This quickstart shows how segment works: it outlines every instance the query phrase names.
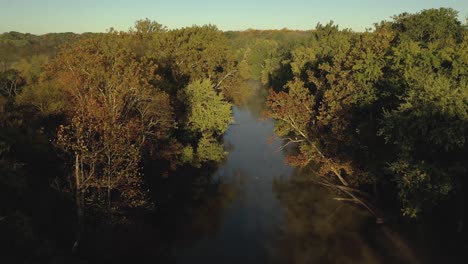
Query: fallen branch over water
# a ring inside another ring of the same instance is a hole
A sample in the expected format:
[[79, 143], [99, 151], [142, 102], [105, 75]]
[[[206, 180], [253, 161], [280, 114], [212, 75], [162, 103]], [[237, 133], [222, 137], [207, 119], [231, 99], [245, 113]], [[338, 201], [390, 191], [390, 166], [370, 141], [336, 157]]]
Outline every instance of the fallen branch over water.
[[[375, 217], [378, 224], [382, 224], [386, 221], [382, 215], [368, 199], [371, 199], [370, 195], [366, 194], [359, 190], [348, 186], [344, 186], [332, 183], [326, 181], [312, 180], [316, 183], [337, 190], [342, 193], [343, 193], [350, 197], [335, 197], [334, 200], [352, 202], [361, 205]], [[357, 196], [360, 195], [361, 197]]]

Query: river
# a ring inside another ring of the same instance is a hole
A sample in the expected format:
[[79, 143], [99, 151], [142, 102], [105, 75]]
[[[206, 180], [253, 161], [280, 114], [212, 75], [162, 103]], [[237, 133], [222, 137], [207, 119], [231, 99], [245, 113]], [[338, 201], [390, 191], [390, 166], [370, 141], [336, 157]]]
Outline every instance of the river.
[[334, 194], [310, 181], [310, 176], [302, 173], [284, 163], [284, 154], [281, 150], [282, 142], [274, 135], [274, 121], [263, 117], [266, 90], [257, 82], [248, 83], [255, 92], [245, 105], [233, 107], [234, 122], [224, 135], [224, 143], [229, 153], [225, 161], [216, 167], [201, 170], [199, 175], [191, 171], [169, 176], [160, 183], [154, 199], [158, 213], [153, 217], [130, 228], [89, 230], [87, 256], [100, 256], [98, 262], [128, 263], [141, 259], [146, 259], [161, 263], [200, 264], [223, 263], [275, 263], [365, 263], [454, 263], [449, 256], [441, 254], [439, 246], [431, 235], [416, 239], [414, 233], [398, 231], [389, 225], [376, 224], [375, 219], [364, 210], [354, 205], [333, 200]]
[[[284, 155], [280, 148], [282, 143], [274, 134], [274, 120], [262, 118], [263, 105], [266, 91], [256, 81], [250, 84], [257, 92], [246, 105], [233, 108], [234, 122], [224, 136], [225, 145], [230, 151], [226, 161], [218, 167], [212, 176], [213, 180], [220, 183], [220, 188], [226, 190], [227, 202], [223, 203], [218, 214], [219, 222], [214, 229], [208, 226], [210, 233], [201, 238], [174, 250], [176, 263], [241, 263], [245, 264], [250, 263], [419, 263], [420, 261], [405, 241], [396, 233], [386, 227], [375, 224], [375, 219], [359, 208], [333, 200], [331, 194], [320, 186], [309, 183], [291, 167], [283, 163]], [[206, 208], [198, 208], [206, 217], [210, 217], [210, 210]]]
[[181, 252], [178, 258], [179, 263], [266, 263], [269, 255], [269, 243], [284, 221], [282, 209], [273, 189], [274, 180], [288, 177], [295, 171], [283, 163], [283, 155], [279, 149], [281, 141], [269, 139], [274, 138], [274, 124], [272, 120], [260, 120], [259, 112], [254, 112], [250, 105], [242, 107], [234, 107], [233, 111], [235, 123], [230, 126], [224, 136], [224, 141], [230, 152], [225, 163], [220, 166], [213, 175], [213, 179], [232, 186], [236, 194], [234, 198], [223, 211], [222, 223], [216, 233], [211, 236], [201, 240]]

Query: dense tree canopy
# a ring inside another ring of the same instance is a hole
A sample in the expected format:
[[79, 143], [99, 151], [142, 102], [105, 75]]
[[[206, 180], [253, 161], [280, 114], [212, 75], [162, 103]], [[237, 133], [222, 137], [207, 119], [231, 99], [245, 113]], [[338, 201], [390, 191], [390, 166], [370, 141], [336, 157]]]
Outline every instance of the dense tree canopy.
[[[91, 206], [92, 210], [120, 213], [124, 210], [134, 208], [145, 208], [149, 205], [142, 166], [146, 160], [158, 161], [162, 170], [173, 170], [184, 163], [199, 167], [208, 162], [221, 161], [226, 153], [219, 139], [232, 120], [231, 105], [227, 100], [231, 98], [223, 94], [235, 89], [237, 72], [234, 58], [222, 32], [213, 26], [196, 26], [168, 31], [162, 24], [147, 19], [135, 22], [135, 27], [126, 32], [119, 32], [112, 29], [106, 34], [62, 35], [67, 40], [54, 39], [49, 42], [50, 35], [43, 36], [25, 35], [14, 32], [2, 35], [0, 44], [17, 50], [18, 59], [6, 55], [1, 57], [6, 70], [1, 71], [0, 80], [2, 100], [2, 111], [11, 119], [14, 110], [19, 121], [32, 131], [45, 127], [36, 127], [35, 123], [25, 124], [26, 113], [32, 113], [37, 122], [50, 122], [46, 136], [61, 151], [69, 170], [64, 176], [54, 179], [54, 188], [75, 194], [79, 217], [83, 217], [85, 209]], [[10, 147], [10, 138], [1, 136], [2, 170], [16, 166], [16, 160], [6, 158]], [[10, 126], [17, 127], [10, 119], [2, 123], [3, 128]], [[26, 53], [31, 46], [37, 53]]]
[[289, 160], [298, 165], [305, 166], [317, 162], [321, 164], [321, 175], [330, 175], [331, 178], [320, 179], [321, 183], [335, 188], [372, 211], [369, 200], [356, 188], [365, 189], [367, 185], [394, 186], [401, 204], [403, 214], [415, 217], [425, 208], [430, 208], [453, 193], [455, 185], [464, 186], [463, 180], [466, 173], [467, 129], [466, 117], [468, 109], [466, 71], [468, 67], [467, 35], [466, 30], [457, 19], [457, 12], [451, 9], [429, 9], [416, 14], [404, 14], [394, 17], [394, 21], [376, 24], [375, 30], [359, 34], [339, 29], [334, 24], [319, 25], [308, 42], [293, 50], [290, 66], [294, 75], [281, 92], [272, 92], [269, 99], [270, 116], [278, 120], [276, 131], [288, 141], [296, 143], [300, 146]]
[[[356, 203], [364, 207], [380, 221], [394, 211], [413, 218], [424, 218], [442, 207], [441, 212], [466, 211], [466, 194], [468, 186], [468, 28], [458, 20], [456, 11], [447, 7], [397, 15], [390, 21], [383, 21], [364, 32], [341, 29], [332, 22], [318, 25], [311, 31], [278, 30], [223, 32], [213, 25], [193, 26], [171, 30], [150, 19], [139, 20], [127, 31], [110, 30], [105, 33], [69, 33], [36, 35], [13, 32], [0, 34], [0, 199], [0, 222], [4, 214], [11, 218], [10, 223], [28, 223], [33, 208], [7, 202], [6, 196], [16, 197], [22, 203], [36, 204], [35, 199], [45, 193], [56, 194], [68, 202], [76, 201], [79, 243], [86, 217], [108, 215], [111, 220], [133, 213], [155, 208], [148, 196], [171, 199], [153, 194], [161, 189], [150, 187], [150, 183], [161, 182], [180, 171], [188, 175], [223, 161], [228, 154], [221, 139], [233, 120], [233, 104], [242, 105], [255, 91], [245, 83], [252, 80], [269, 87], [266, 116], [275, 119], [275, 132], [282, 140], [287, 162], [302, 169], [302, 177], [333, 189], [337, 200]], [[459, 227], [467, 221], [459, 216]], [[157, 173], [146, 174], [148, 166]]]

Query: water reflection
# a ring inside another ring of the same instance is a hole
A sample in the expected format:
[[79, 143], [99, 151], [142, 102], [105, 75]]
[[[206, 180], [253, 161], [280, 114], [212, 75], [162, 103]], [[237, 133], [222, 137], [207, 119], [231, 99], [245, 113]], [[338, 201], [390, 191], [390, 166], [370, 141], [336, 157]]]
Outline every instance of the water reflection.
[[[87, 261], [77, 263], [135, 263], [144, 258], [153, 263], [243, 263], [454, 263], [449, 256], [433, 257], [441, 251], [436, 248], [433, 253], [423, 247], [418, 251], [428, 255], [422, 262], [403, 237], [385, 226], [377, 226], [374, 219], [364, 211], [350, 205], [332, 200], [333, 194], [319, 186], [314, 185], [309, 179], [310, 174], [299, 173], [283, 163], [284, 155], [279, 149], [281, 142], [274, 137], [274, 122], [261, 116], [267, 91], [257, 82], [247, 83], [255, 93], [243, 106], [234, 108], [235, 124], [231, 125], [224, 137], [224, 141], [230, 152], [225, 162], [217, 167], [208, 167], [195, 171], [189, 168], [183, 168], [166, 178], [159, 177], [159, 163], [154, 163], [155, 168], [145, 165], [145, 175], [150, 175], [152, 200], [156, 203], [154, 215], [135, 216], [129, 225], [113, 226], [90, 222], [87, 227], [85, 246], [78, 257]], [[75, 212], [65, 213], [64, 208], [73, 208], [68, 204], [46, 213], [38, 207], [43, 224], [53, 225], [63, 239], [53, 238], [63, 244], [63, 255], [54, 251], [50, 243], [44, 243], [44, 261], [49, 257], [54, 260], [47, 263], [73, 263], [67, 253], [74, 238], [74, 234], [65, 235], [64, 230], [72, 230], [66, 223], [74, 222], [64, 217]], [[57, 205], [58, 197], [50, 197], [40, 203]], [[411, 245], [422, 245], [419, 241]]]
[[275, 187], [278, 197], [285, 209], [285, 217], [286, 221], [276, 239], [276, 243], [272, 249], [271, 263], [420, 263], [405, 241], [385, 226], [375, 224], [375, 219], [365, 211], [345, 203], [335, 201], [329, 190], [324, 190], [322, 186], [318, 186], [308, 180], [310, 176], [299, 173], [287, 181], [276, 182]]
[[[226, 161], [213, 173], [212, 179], [222, 184], [226, 190], [236, 190], [227, 192], [229, 203], [224, 203], [216, 215], [219, 225], [211, 226], [197, 223], [210, 233], [184, 247], [176, 248], [176, 263], [418, 263], [418, 259], [413, 253], [406, 242], [388, 228], [376, 225], [375, 220], [364, 211], [345, 203], [334, 201], [330, 192], [311, 183], [306, 174], [296, 173], [294, 169], [284, 164], [282, 151], [278, 151], [282, 143], [277, 139], [270, 141], [274, 136], [274, 122], [261, 117], [266, 90], [261, 88], [260, 83], [253, 82], [249, 84], [257, 93], [243, 106], [233, 108], [235, 123], [229, 128], [224, 137], [225, 144], [231, 149]], [[193, 209], [200, 218], [212, 223], [213, 212], [209, 207]], [[194, 218], [191, 223], [201, 221]]]
[[[265, 96], [255, 96], [243, 107], [237, 107], [233, 108], [235, 123], [228, 130], [224, 137], [225, 144], [230, 146], [230, 153], [225, 163], [221, 165], [213, 175], [213, 179], [234, 187], [237, 191], [232, 203], [224, 209], [221, 226], [214, 236], [206, 237], [187, 248], [180, 250], [177, 259], [179, 263], [264, 263], [268, 261], [269, 249], [268, 241], [272, 241], [283, 221], [281, 207], [273, 191], [273, 184], [276, 179], [286, 177], [292, 173], [293, 169], [283, 164], [283, 154], [277, 151], [280, 145], [278, 140], [271, 142], [270, 138], [274, 136], [273, 130], [274, 124], [272, 120], [259, 120], [262, 110], [262, 103], [258, 100], [263, 100]], [[259, 93], [265, 93], [256, 82], [253, 87]], [[248, 106], [257, 106], [256, 108]]]

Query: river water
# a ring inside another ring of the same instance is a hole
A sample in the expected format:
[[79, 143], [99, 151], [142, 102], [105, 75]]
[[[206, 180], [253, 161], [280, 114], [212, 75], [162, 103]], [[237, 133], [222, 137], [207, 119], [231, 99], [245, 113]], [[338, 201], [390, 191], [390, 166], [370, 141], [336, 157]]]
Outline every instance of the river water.
[[[375, 220], [363, 210], [334, 200], [328, 191], [307, 181], [304, 176], [297, 173], [294, 168], [284, 164], [284, 155], [280, 148], [282, 143], [274, 134], [274, 120], [262, 118], [263, 105], [266, 91], [257, 83], [250, 84], [257, 92], [245, 106], [232, 108], [235, 121], [224, 135], [224, 141], [230, 152], [225, 162], [219, 166], [212, 176], [213, 180], [220, 183], [219, 187], [226, 197], [218, 210], [219, 223], [205, 228], [210, 231], [199, 239], [175, 248], [173, 252], [177, 263], [327, 263], [421, 263], [413, 251], [400, 236], [386, 227], [376, 225]], [[201, 207], [197, 209], [208, 218], [212, 217], [209, 209]], [[204, 222], [189, 217], [187, 221]], [[192, 223], [188, 226], [200, 226]]]
[[[280, 263], [304, 264], [320, 263], [464, 263], [462, 258], [450, 253], [458, 250], [445, 250], [457, 242], [449, 239], [438, 240], [434, 235], [423, 230], [403, 230], [393, 225], [377, 225], [373, 217], [360, 207], [333, 200], [334, 194], [310, 181], [310, 175], [300, 172], [284, 163], [284, 154], [280, 149], [282, 143], [274, 134], [274, 121], [262, 116], [267, 91], [257, 82], [249, 82], [248, 86], [255, 92], [245, 104], [233, 108], [234, 122], [224, 135], [224, 143], [229, 153], [225, 161], [217, 166], [207, 166], [195, 171], [191, 168], [183, 168], [168, 177], [160, 177], [161, 173], [147, 173], [149, 179], [156, 181], [150, 192], [156, 209], [150, 214], [132, 216], [124, 225], [108, 225], [89, 220], [84, 243], [77, 255], [71, 255], [70, 249], [75, 237], [72, 225], [74, 212], [65, 210], [74, 206], [58, 196], [51, 196], [43, 201], [44, 207], [38, 207], [36, 218], [42, 220], [35, 225], [44, 228], [44, 240], [37, 240], [40, 251], [27, 254], [23, 251], [17, 252], [9, 249], [5, 263], [168, 263], [192, 264], [237, 263], [243, 264]], [[9, 256], [14, 259], [38, 259], [45, 261], [16, 262], [7, 260]], [[18, 246], [9, 240], [5, 245]], [[13, 223], [21, 227], [22, 223]]]
[[278, 150], [281, 143], [277, 140], [271, 140], [274, 136], [274, 124], [272, 120], [260, 120], [258, 113], [253, 112], [250, 107], [233, 107], [235, 123], [229, 127], [224, 137], [224, 142], [229, 147], [230, 152], [225, 163], [221, 165], [213, 175], [213, 179], [232, 186], [235, 191], [235, 197], [223, 211], [222, 223], [215, 234], [197, 242], [192, 246], [182, 251], [179, 259], [179, 263], [264, 263], [268, 261], [269, 251], [269, 243], [284, 221], [281, 205], [273, 189], [275, 180], [289, 177], [295, 171], [283, 163], [283, 154]]
[[284, 163], [284, 154], [280, 149], [282, 142], [274, 135], [274, 121], [263, 117], [266, 90], [257, 81], [248, 84], [256, 92], [247, 103], [233, 108], [234, 122], [224, 135], [224, 143], [229, 153], [225, 161], [214, 168], [204, 168], [197, 173], [191, 170], [167, 177], [157, 184], [160, 189], [153, 191], [157, 212], [154, 217], [128, 228], [106, 230], [102, 228], [90, 229], [85, 258], [93, 259], [100, 255], [98, 263], [132, 263], [145, 259], [144, 263], [177, 263], [184, 264], [239, 263], [243, 264], [256, 263], [292, 263], [296, 264], [325, 263], [461, 263], [453, 261], [449, 254], [442, 254], [437, 241], [430, 234], [417, 239], [411, 232], [399, 231], [389, 225], [377, 225], [373, 217], [357, 206], [333, 200], [335, 194], [310, 181], [310, 175], [300, 172]]

